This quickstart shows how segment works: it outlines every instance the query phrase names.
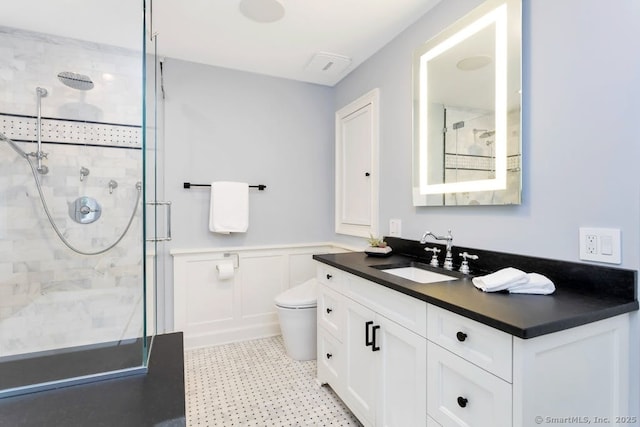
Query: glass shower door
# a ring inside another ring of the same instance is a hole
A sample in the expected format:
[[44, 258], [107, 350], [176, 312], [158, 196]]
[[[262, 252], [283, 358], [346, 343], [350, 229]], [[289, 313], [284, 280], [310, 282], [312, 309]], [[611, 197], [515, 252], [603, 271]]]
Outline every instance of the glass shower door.
[[145, 255], [146, 323], [146, 333], [150, 350], [152, 342], [152, 338], [158, 331], [158, 315], [157, 308], [162, 306], [165, 274], [164, 262], [166, 249], [164, 242], [171, 240], [171, 203], [164, 200], [163, 159], [164, 159], [163, 108], [162, 65], [158, 53], [158, 37], [152, 26], [152, 20], [153, 0], [145, 0], [145, 36], [144, 40], [145, 52], [145, 123], [144, 128], [146, 145], [144, 149], [145, 203]]
[[[33, 391], [145, 372], [155, 325], [156, 281], [162, 269], [155, 260], [158, 252], [155, 242], [146, 244], [144, 240], [157, 238], [157, 224], [167, 220], [156, 206], [148, 206], [146, 202], [158, 200], [158, 139], [155, 81], [147, 76], [149, 54], [155, 65], [155, 47], [148, 52], [145, 23], [139, 9], [147, 7], [145, 1], [124, 3], [115, 18], [95, 20], [95, 6], [84, 8], [65, 26], [38, 28], [39, 19], [19, 29], [8, 25], [38, 17], [26, 9], [20, 18], [10, 15], [19, 11], [19, 7], [0, 15], [0, 48], [8, 65], [0, 82], [0, 190], [0, 398]], [[92, 35], [116, 35], [120, 45], [92, 39]], [[91, 34], [73, 28], [75, 23], [92, 22]], [[65, 10], [64, 0], [51, 0], [45, 6]]]

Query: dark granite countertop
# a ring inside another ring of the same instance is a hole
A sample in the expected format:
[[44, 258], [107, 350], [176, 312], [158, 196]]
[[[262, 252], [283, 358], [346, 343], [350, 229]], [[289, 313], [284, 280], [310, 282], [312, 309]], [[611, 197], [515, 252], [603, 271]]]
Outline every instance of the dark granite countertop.
[[[428, 270], [455, 276], [460, 279], [455, 281], [421, 284], [383, 272], [373, 267], [389, 264], [398, 264], [420, 261], [405, 255], [394, 255], [384, 258], [370, 257], [362, 252], [314, 255], [315, 260], [419, 299], [524, 339], [559, 331], [633, 311], [638, 310], [638, 301], [632, 297], [625, 297], [612, 293], [596, 292], [590, 287], [563, 286], [562, 281], [555, 278], [556, 292], [550, 295], [512, 294], [500, 292], [486, 293], [479, 290], [474, 286], [471, 280], [472, 275], [464, 275], [456, 271], [447, 271], [440, 268], [433, 268], [426, 264], [419, 265]], [[605, 285], [599, 289], [606, 289]]]

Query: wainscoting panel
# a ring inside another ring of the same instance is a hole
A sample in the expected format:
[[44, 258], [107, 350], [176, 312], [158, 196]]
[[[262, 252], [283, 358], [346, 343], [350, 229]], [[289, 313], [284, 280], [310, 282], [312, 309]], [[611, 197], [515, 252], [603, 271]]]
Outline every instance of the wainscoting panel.
[[218, 278], [216, 267], [218, 263], [216, 260], [195, 260], [190, 262], [186, 272], [186, 283], [189, 285], [185, 288], [187, 300], [197, 302], [197, 304], [191, 304], [186, 313], [186, 323], [196, 326], [213, 322], [218, 323], [232, 320], [234, 316], [233, 310], [236, 284], [239, 280], [235, 277], [223, 280]]
[[[278, 294], [315, 276], [315, 266], [312, 254], [344, 252], [349, 249], [328, 243], [319, 244], [263, 247], [216, 248], [197, 250], [172, 250], [174, 269], [174, 330], [184, 332], [185, 348], [189, 349], [276, 335], [280, 333], [274, 299]], [[218, 264], [232, 262], [236, 265], [233, 276], [229, 278], [220, 278], [217, 268]]]

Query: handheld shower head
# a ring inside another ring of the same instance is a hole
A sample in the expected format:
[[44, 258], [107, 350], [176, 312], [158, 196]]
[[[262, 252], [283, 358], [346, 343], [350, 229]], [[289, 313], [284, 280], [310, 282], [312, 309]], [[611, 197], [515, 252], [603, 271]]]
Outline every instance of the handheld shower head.
[[7, 137], [1, 131], [0, 134], [0, 140], [7, 142], [9, 146], [13, 149], [22, 157], [26, 159], [28, 156], [16, 143]]

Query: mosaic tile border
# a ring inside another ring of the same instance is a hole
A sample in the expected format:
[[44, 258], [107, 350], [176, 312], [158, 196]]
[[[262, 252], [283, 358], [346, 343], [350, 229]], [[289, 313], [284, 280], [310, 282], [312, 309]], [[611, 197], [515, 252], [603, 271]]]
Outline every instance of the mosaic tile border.
[[[52, 118], [42, 118], [41, 138], [43, 142], [97, 146], [141, 148], [142, 144], [142, 126], [80, 121]], [[32, 116], [28, 116], [0, 113], [0, 128], [5, 135], [11, 139], [25, 141], [37, 141], [37, 119]]]

